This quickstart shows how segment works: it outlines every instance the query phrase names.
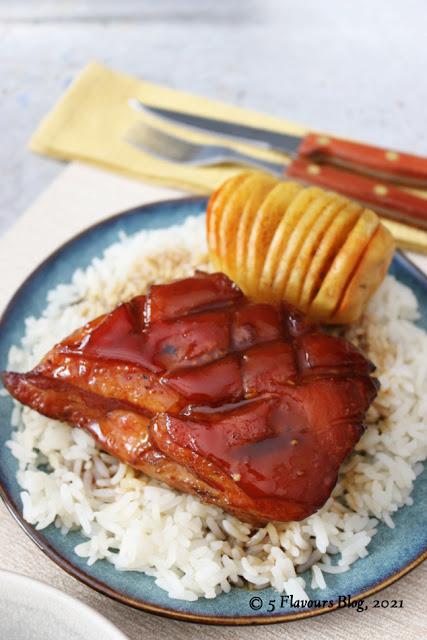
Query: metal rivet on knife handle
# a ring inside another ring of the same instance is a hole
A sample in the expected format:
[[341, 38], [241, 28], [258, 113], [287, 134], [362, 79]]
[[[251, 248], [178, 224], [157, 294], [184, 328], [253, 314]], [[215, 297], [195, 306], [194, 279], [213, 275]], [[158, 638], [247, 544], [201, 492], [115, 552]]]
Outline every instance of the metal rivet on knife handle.
[[388, 190], [386, 186], [379, 184], [374, 186], [374, 192], [378, 195], [383, 196], [387, 194], [388, 192]]
[[323, 136], [318, 136], [317, 141], [319, 145], [323, 146], [327, 146], [330, 142], [330, 138], [322, 135]]
[[393, 151], [386, 151], [385, 154], [386, 159], [391, 162], [395, 162], [399, 159], [399, 155], [397, 152]]

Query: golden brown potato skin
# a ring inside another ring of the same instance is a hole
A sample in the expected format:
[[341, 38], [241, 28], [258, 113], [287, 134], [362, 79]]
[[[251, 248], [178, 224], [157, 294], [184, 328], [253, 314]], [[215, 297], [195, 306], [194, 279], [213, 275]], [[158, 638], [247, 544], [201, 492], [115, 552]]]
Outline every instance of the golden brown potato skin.
[[192, 493], [253, 524], [304, 519], [324, 504], [336, 482], [339, 468], [362, 434], [364, 415], [377, 392], [377, 382], [370, 375], [375, 367], [348, 341], [321, 334], [319, 327], [290, 304], [251, 303], [236, 285], [222, 273], [211, 274], [197, 273], [194, 277], [164, 285], [153, 286], [148, 293], [116, 307], [111, 313], [93, 321], [54, 347], [35, 369], [26, 374], [5, 372], [2, 377], [4, 385], [16, 399], [47, 416], [88, 430], [105, 450], [147, 474], [181, 490]]
[[394, 238], [372, 211], [335, 193], [323, 191], [317, 187], [304, 187], [293, 182], [279, 180], [261, 172], [249, 171], [233, 177], [220, 186], [210, 199], [207, 209], [207, 234], [210, 258], [214, 268], [223, 271], [241, 287], [245, 294], [258, 301], [288, 301], [316, 320], [333, 324], [355, 322], [362, 314], [370, 298], [384, 279], [395, 249]]

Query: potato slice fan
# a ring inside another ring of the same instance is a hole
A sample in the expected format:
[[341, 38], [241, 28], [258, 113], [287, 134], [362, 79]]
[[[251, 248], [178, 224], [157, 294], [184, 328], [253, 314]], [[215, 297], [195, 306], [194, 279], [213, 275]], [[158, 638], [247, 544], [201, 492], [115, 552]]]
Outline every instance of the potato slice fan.
[[225, 273], [237, 283], [246, 295], [255, 300], [266, 301], [286, 300], [317, 320], [330, 324], [351, 323], [361, 316], [370, 298], [384, 279], [395, 249], [394, 238], [374, 212], [340, 195], [314, 187], [304, 187], [294, 182], [277, 179], [266, 173], [255, 171], [245, 171], [234, 176], [221, 185], [210, 198], [207, 209], [207, 234], [210, 258], [214, 268]]

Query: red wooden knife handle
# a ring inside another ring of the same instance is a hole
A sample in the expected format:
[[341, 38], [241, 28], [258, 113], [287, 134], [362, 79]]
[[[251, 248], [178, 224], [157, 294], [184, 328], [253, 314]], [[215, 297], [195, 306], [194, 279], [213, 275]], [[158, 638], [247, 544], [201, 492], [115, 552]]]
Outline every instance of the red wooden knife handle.
[[411, 186], [422, 186], [427, 187], [427, 158], [425, 158], [376, 147], [365, 144], [352, 142], [325, 135], [312, 133], [307, 135], [303, 140], [298, 149], [298, 155], [316, 162], [338, 165], [351, 171], [369, 175], [374, 178]]
[[328, 165], [319, 165], [301, 158], [297, 158], [285, 168], [285, 176], [307, 183], [313, 184], [340, 193], [360, 202], [376, 211], [382, 216], [427, 230], [427, 199], [421, 198], [388, 184], [380, 183], [360, 175], [351, 173]]

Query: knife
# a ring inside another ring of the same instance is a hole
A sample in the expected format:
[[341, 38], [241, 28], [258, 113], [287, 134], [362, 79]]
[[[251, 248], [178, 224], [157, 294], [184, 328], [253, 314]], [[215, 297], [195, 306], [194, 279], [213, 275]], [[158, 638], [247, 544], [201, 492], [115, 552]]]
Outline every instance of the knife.
[[246, 141], [265, 149], [281, 152], [291, 156], [297, 156], [320, 163], [336, 164], [364, 174], [374, 175], [388, 181], [406, 185], [427, 187], [427, 158], [385, 149], [361, 143], [349, 141], [323, 134], [310, 133], [302, 137], [206, 117], [145, 104], [132, 98], [129, 103], [133, 108], [162, 118], [176, 124], [242, 141]]
[[230, 139], [248, 142], [260, 148], [278, 151], [291, 156], [291, 162], [283, 168], [285, 176], [339, 192], [370, 206], [383, 215], [427, 230], [427, 199], [412, 194], [395, 187], [391, 183], [427, 187], [427, 158], [420, 157], [337, 138], [327, 135], [311, 133], [301, 137], [164, 108], [145, 104], [132, 98], [128, 104], [138, 111], [158, 117], [167, 122], [177, 124], [195, 130], [207, 132]]

